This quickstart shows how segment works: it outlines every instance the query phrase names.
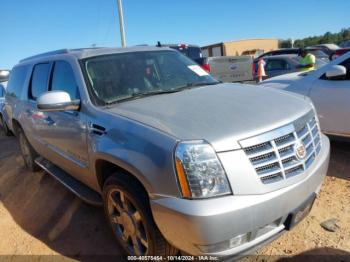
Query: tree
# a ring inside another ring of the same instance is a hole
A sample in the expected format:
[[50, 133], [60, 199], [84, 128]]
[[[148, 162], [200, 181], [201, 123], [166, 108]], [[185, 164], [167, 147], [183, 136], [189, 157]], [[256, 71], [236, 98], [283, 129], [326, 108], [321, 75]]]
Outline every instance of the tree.
[[279, 44], [280, 48], [291, 48], [292, 46], [291, 39], [287, 39], [289, 40], [280, 40]]
[[[350, 40], [350, 28], [342, 28], [340, 32], [336, 33], [327, 32], [323, 35], [319, 36], [312, 36], [301, 39], [299, 39], [295, 40], [294, 45], [296, 47], [301, 48], [314, 45], [321, 44], [333, 43], [338, 44], [347, 40]], [[281, 48], [286, 46], [286, 42], [289, 40], [283, 40], [281, 41], [280, 42], [280, 46]]]

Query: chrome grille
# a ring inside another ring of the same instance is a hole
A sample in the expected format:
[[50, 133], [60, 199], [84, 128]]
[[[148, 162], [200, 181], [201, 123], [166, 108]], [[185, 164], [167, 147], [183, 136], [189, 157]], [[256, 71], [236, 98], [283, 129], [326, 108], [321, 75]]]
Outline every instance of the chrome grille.
[[[240, 142], [245, 152], [253, 166], [262, 183], [267, 184], [276, 182], [296, 176], [304, 172], [313, 162], [321, 149], [321, 143], [319, 127], [313, 112], [309, 112], [308, 114], [289, 125], [272, 131], [259, 136], [247, 139]], [[306, 155], [303, 159], [299, 159], [296, 154], [295, 147], [298, 142], [302, 142], [305, 148]]]

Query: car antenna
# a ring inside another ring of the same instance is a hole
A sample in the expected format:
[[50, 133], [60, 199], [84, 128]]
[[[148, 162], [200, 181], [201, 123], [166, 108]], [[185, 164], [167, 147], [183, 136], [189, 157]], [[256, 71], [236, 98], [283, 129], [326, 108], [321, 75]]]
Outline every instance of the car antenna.
[[157, 43], [157, 47], [161, 47], [162, 46], [159, 40]]

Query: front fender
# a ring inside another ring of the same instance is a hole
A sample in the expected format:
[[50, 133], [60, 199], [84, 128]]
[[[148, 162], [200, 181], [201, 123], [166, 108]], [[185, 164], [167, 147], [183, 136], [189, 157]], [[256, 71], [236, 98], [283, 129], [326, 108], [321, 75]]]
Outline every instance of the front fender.
[[92, 134], [88, 136], [90, 147], [89, 152], [91, 166], [95, 166], [97, 160], [102, 159], [114, 164], [120, 167], [135, 176], [143, 185], [151, 197], [157, 197], [157, 195], [177, 197], [182, 196], [179, 190], [174, 166], [173, 153], [177, 141], [159, 132], [155, 132], [142, 126], [132, 126], [120, 125], [119, 128], [113, 128], [107, 129], [106, 133], [100, 136]]
[[116, 157], [116, 156], [112, 155], [102, 152], [95, 152], [93, 161], [95, 169], [95, 175], [98, 180], [96, 167], [98, 161], [106, 161], [117, 166], [122, 169], [123, 169], [134, 176], [138, 181], [140, 181], [148, 193], [153, 192], [153, 190], [152, 186], [149, 181], [145, 178], [140, 170], [139, 170], [134, 166], [129, 163], [128, 163], [122, 159]]

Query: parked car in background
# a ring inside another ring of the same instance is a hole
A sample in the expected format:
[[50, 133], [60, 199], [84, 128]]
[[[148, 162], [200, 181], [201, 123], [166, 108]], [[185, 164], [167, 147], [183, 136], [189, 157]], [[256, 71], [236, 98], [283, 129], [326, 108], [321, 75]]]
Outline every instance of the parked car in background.
[[205, 60], [202, 54], [201, 48], [197, 45], [181, 44], [161, 44], [159, 41], [157, 47], [169, 47], [176, 50], [180, 52], [194, 61], [199, 65], [205, 70], [208, 71], [207, 65], [205, 62]]
[[5, 134], [6, 135], [10, 135], [11, 133], [6, 122], [6, 116], [4, 113], [5, 99], [7, 82], [0, 82], [0, 126]]
[[343, 42], [339, 44], [339, 47], [344, 48], [348, 48], [349, 47], [350, 49], [350, 40], [345, 40], [347, 41], [343, 41]]
[[301, 94], [310, 97], [316, 108], [319, 118], [322, 131], [328, 134], [337, 136], [350, 137], [350, 123], [349, 119], [350, 113], [350, 52], [349, 52], [317, 70], [304, 73], [294, 73], [276, 77], [262, 82], [263, 85]]
[[221, 56], [217, 57], [211, 57], [205, 58], [205, 64], [208, 64], [207, 68], [212, 76], [218, 80], [222, 82], [236, 82], [249, 81], [253, 80], [253, 60], [251, 56]]
[[[300, 68], [298, 68], [301, 57], [297, 55], [276, 55], [272, 56], [268, 56], [264, 58], [265, 64], [265, 71], [267, 75], [264, 79], [265, 79], [281, 75], [300, 71]], [[316, 61], [316, 68], [320, 68], [327, 64], [327, 63], [322, 60], [317, 58]], [[256, 62], [254, 66], [254, 80], [258, 79], [257, 73], [258, 67], [258, 63]]]
[[112, 231], [125, 253], [132, 255], [177, 255], [179, 250], [191, 255], [233, 256], [266, 243], [299, 223], [309, 212], [328, 169], [330, 145], [328, 138], [319, 131], [318, 120], [311, 102], [305, 97], [276, 90], [238, 84], [221, 84], [189, 58], [170, 48], [144, 47], [61, 50], [24, 59], [13, 68], [7, 87], [6, 104], [10, 127], [18, 139], [25, 165], [34, 172], [40, 166], [88, 203], [104, 206], [105, 214]]
[[317, 44], [319, 45], [315, 45], [307, 47], [308, 48], [318, 48], [320, 49], [330, 57], [336, 50], [340, 48], [338, 45], [334, 44]]
[[340, 48], [335, 51], [330, 57], [330, 60], [333, 60], [346, 53], [350, 51], [350, 47], [346, 48]]
[[[300, 51], [300, 49], [298, 48], [282, 48], [284, 49], [280, 49], [267, 52], [261, 55], [257, 58], [254, 61], [256, 64], [258, 60], [262, 58], [264, 59], [267, 57], [279, 55], [287, 55], [291, 54], [298, 55]], [[329, 55], [328, 55], [320, 49], [318, 48], [306, 48], [307, 50], [317, 58], [326, 61], [324, 62], [328, 62], [329, 60]]]
[[3, 82], [4, 82], [8, 81], [10, 73], [10, 70], [0, 70], [0, 83]]

